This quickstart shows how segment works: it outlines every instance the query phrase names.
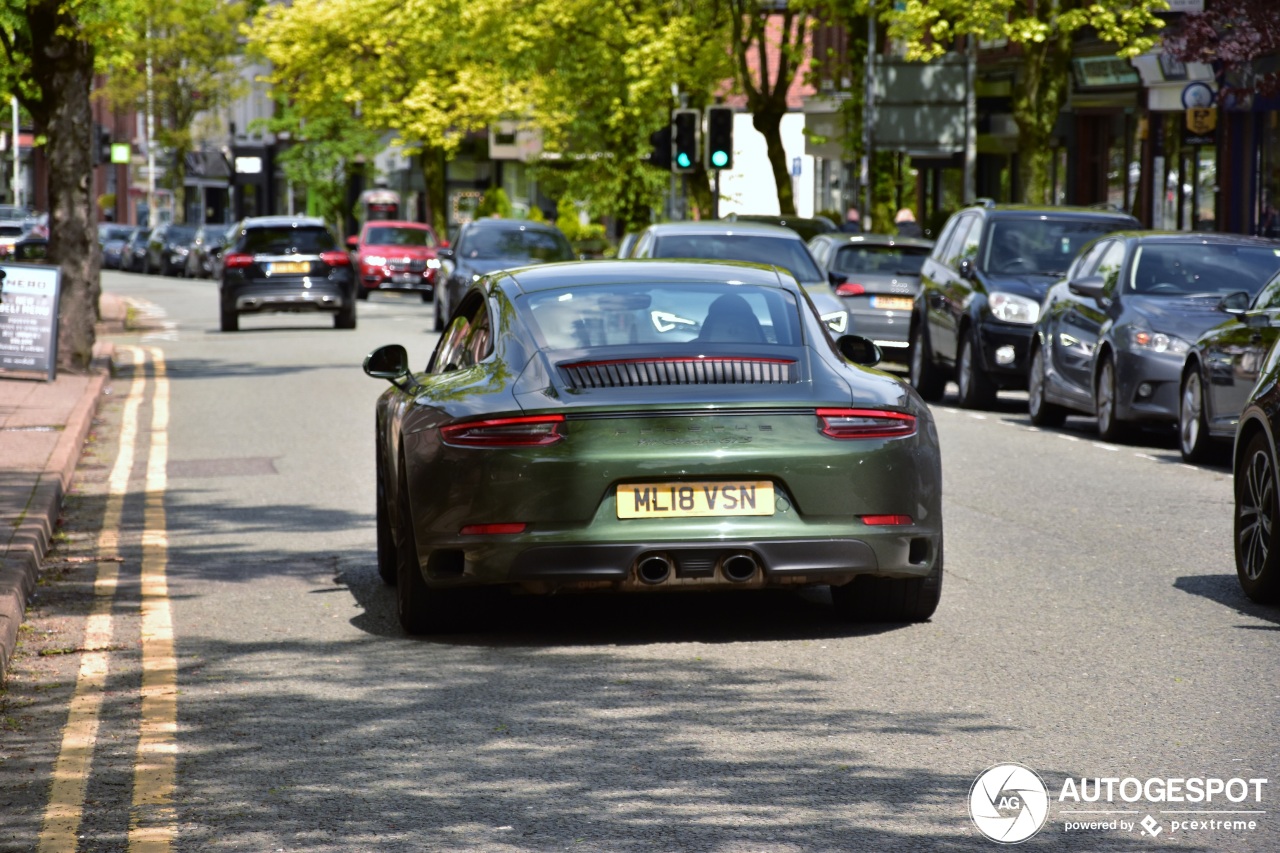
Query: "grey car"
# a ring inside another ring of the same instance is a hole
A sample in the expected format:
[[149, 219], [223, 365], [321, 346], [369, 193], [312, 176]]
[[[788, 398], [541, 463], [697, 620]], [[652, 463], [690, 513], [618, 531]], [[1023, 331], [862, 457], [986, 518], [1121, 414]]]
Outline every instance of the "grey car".
[[854, 331], [847, 308], [836, 295], [802, 239], [794, 230], [776, 225], [745, 221], [711, 221], [707, 222], [675, 222], [652, 225], [640, 233], [630, 258], [694, 259], [738, 261], [775, 266], [791, 274], [807, 293], [833, 338]]
[[910, 323], [916, 295], [920, 288], [920, 271], [933, 246], [932, 240], [875, 234], [835, 232], [816, 235], [808, 244], [814, 258], [849, 311], [853, 327], [858, 334], [872, 339], [885, 352], [885, 358], [905, 364], [909, 363]]

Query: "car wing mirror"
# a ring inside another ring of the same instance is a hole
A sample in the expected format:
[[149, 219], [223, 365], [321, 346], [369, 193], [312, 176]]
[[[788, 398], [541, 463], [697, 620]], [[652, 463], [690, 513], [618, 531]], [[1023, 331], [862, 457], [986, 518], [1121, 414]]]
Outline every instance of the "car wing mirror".
[[347, 246], [352, 249], [356, 249], [358, 247], [359, 243], [358, 237], [352, 236], [347, 237], [346, 242]]
[[850, 362], [866, 366], [874, 366], [882, 360], [882, 353], [878, 345], [869, 339], [859, 335], [846, 334], [836, 339], [836, 346], [841, 355]]
[[404, 390], [403, 382], [411, 373], [409, 366], [407, 352], [403, 346], [396, 344], [390, 344], [378, 348], [366, 356], [363, 365], [364, 372], [374, 378], [383, 379]]
[[828, 280], [832, 286], [838, 286], [847, 282], [848, 280], [848, 276], [844, 274], [833, 271], [828, 271]]
[[437, 258], [443, 260], [453, 260], [455, 256], [455, 250], [446, 243], [436, 250]]
[[1216, 306], [1217, 310], [1242, 320], [1242, 321], [1252, 302], [1252, 296], [1246, 291], [1237, 291], [1225, 295]]
[[1105, 286], [1105, 279], [1098, 275], [1090, 275], [1071, 280], [1068, 284], [1068, 289], [1074, 294], [1098, 300], [1103, 297]]
[[960, 260], [957, 267], [957, 271], [960, 276], [967, 280], [974, 280], [976, 273], [976, 268], [971, 258], [965, 258]]

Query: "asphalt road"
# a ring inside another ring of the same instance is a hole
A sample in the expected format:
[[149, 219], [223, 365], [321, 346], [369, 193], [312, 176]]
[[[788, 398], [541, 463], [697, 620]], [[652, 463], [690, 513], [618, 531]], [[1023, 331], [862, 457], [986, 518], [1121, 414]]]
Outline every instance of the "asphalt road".
[[[1149, 434], [1126, 446], [1097, 442], [1089, 418], [1072, 418], [1063, 430], [1034, 430], [1017, 395], [985, 415], [936, 406], [944, 456], [947, 573], [939, 612], [927, 625], [851, 627], [830, 617], [824, 592], [524, 600], [495, 610], [480, 633], [438, 641], [403, 637], [374, 566], [372, 404], [384, 386], [360, 371], [361, 358], [379, 343], [404, 343], [414, 363], [425, 364], [434, 341], [432, 308], [413, 297], [379, 296], [361, 304], [357, 331], [334, 331], [326, 315], [243, 318], [240, 334], [219, 334], [214, 284], [106, 273], [105, 287], [136, 299], [153, 328], [116, 341], [147, 366], [122, 370], [96, 431], [51, 577], [32, 612], [22, 658], [0, 709], [0, 851], [33, 851], [51, 825], [50, 794], [77, 790], [65, 748], [86, 648], [99, 648], [108, 662], [96, 729], [76, 742], [87, 767], [75, 831], [79, 850], [279, 851], [845, 851], [998, 849], [969, 819], [970, 786], [992, 764], [1015, 761], [1036, 770], [1048, 789], [1048, 820], [1026, 850], [1280, 850], [1280, 610], [1251, 605], [1238, 589], [1231, 554], [1232, 479], [1226, 466], [1183, 466], [1171, 435]], [[1085, 778], [1268, 780], [1242, 801], [1158, 802], [1159, 784], [1134, 801], [1061, 801], [1065, 782]], [[112, 472], [131, 421], [139, 425], [129, 488], [120, 498], [118, 559], [105, 558], [101, 538]], [[86, 622], [104, 566], [118, 568], [109, 641], [89, 643]], [[165, 689], [164, 633], [171, 630], [175, 689]], [[1253, 830], [1171, 824], [1190, 820], [1255, 822]], [[1068, 822], [1114, 822], [1117, 828], [1068, 829]]]

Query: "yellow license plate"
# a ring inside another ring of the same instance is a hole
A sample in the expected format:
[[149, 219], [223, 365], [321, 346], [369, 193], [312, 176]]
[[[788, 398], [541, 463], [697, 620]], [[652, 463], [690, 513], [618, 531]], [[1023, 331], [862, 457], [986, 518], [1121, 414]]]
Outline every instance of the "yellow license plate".
[[774, 514], [775, 506], [773, 483], [765, 481], [743, 482], [700, 482], [621, 484], [616, 488], [617, 516], [622, 519], [645, 518], [736, 516], [768, 516]]
[[268, 265], [270, 274], [304, 274], [310, 271], [310, 262], [274, 262]]
[[873, 299], [873, 307], [884, 310], [893, 310], [912, 311], [914, 302], [913, 299], [909, 297], [875, 296]]

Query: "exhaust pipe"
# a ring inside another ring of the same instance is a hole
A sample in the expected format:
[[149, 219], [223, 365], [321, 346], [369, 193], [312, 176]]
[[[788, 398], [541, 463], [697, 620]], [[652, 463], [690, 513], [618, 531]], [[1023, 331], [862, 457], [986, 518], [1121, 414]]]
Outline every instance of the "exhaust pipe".
[[724, 559], [721, 566], [722, 572], [727, 580], [737, 583], [749, 581], [754, 577], [758, 568], [758, 563], [752, 554], [735, 554]]
[[672, 562], [664, 555], [651, 555], [641, 559], [637, 567], [637, 574], [640, 581], [646, 584], [655, 585], [665, 582], [670, 576], [672, 568]]

